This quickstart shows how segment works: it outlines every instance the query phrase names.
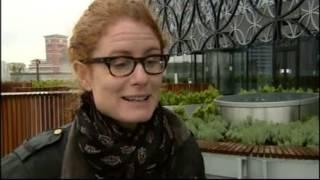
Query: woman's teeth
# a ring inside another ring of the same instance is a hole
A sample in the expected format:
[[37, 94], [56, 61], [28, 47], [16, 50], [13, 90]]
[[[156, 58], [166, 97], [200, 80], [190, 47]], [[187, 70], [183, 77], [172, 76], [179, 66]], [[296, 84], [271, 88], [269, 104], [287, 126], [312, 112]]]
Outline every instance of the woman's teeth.
[[129, 96], [131, 97], [126, 96], [128, 97], [123, 97], [125, 100], [130, 101], [144, 101], [148, 99], [150, 97], [148, 96]]

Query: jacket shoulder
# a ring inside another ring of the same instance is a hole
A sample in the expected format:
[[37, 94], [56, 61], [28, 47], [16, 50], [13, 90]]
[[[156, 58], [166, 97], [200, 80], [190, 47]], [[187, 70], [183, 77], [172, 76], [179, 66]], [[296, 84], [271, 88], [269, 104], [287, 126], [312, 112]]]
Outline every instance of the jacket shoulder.
[[199, 147], [192, 133], [181, 119], [171, 111], [169, 109], [163, 108], [169, 123], [174, 132], [178, 147], [177, 147], [175, 155], [172, 160], [171, 165], [171, 176], [181, 178], [201, 178], [201, 179], [205, 177], [204, 163], [202, 155]]
[[173, 130], [177, 145], [182, 145], [192, 134], [190, 130], [189, 130], [185, 124], [175, 113], [168, 109], [164, 107], [162, 108], [166, 118], [167, 118], [169, 124], [172, 129]]
[[35, 174], [36, 171], [41, 172], [41, 169], [44, 168], [50, 164], [51, 159], [58, 158], [62, 158], [63, 150], [61, 153], [57, 153], [60, 146], [59, 145], [61, 141], [66, 133], [68, 131], [70, 124], [65, 125], [60, 128], [46, 131], [39, 134], [31, 138], [26, 140], [12, 152], [1, 159], [1, 177], [5, 178], [8, 177], [12, 178], [17, 177], [38, 177]]
[[195, 179], [199, 178], [201, 179], [205, 178], [205, 172], [204, 161], [202, 156], [201, 151], [194, 137], [190, 136], [176, 151], [175, 155], [173, 158], [171, 166], [171, 173], [172, 177], [185, 178], [191, 178]]

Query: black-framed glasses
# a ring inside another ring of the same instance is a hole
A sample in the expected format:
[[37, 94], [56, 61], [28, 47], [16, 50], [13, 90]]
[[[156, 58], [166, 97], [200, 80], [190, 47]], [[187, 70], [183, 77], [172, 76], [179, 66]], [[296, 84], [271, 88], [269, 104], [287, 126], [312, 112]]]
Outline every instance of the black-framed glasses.
[[137, 64], [141, 63], [143, 67], [145, 72], [150, 75], [157, 75], [163, 73], [166, 68], [167, 64], [169, 60], [169, 55], [166, 55], [160, 54], [158, 55], [150, 55], [145, 57], [141, 57], [137, 58], [129, 56], [122, 56], [106, 57], [92, 58], [91, 60], [84, 62], [80, 62], [87, 64], [100, 63], [104, 63], [108, 68], [111, 75], [117, 77], [121, 77], [128, 76], [133, 73]]

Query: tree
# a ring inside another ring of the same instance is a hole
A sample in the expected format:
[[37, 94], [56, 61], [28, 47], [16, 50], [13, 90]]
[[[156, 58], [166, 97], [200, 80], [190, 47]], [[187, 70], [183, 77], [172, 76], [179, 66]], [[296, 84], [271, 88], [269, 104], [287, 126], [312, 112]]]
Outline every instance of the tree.
[[10, 63], [9, 62], [8, 67], [11, 73], [20, 73], [25, 71], [25, 69], [26, 65], [23, 63]]

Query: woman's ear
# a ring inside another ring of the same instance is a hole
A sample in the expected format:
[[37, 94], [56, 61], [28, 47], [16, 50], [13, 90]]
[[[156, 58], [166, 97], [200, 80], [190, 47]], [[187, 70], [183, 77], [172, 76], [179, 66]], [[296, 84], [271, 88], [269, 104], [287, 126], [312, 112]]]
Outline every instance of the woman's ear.
[[91, 91], [91, 79], [90, 70], [88, 66], [78, 61], [75, 61], [73, 64], [73, 68], [79, 82], [82, 88], [83, 88], [87, 91]]

